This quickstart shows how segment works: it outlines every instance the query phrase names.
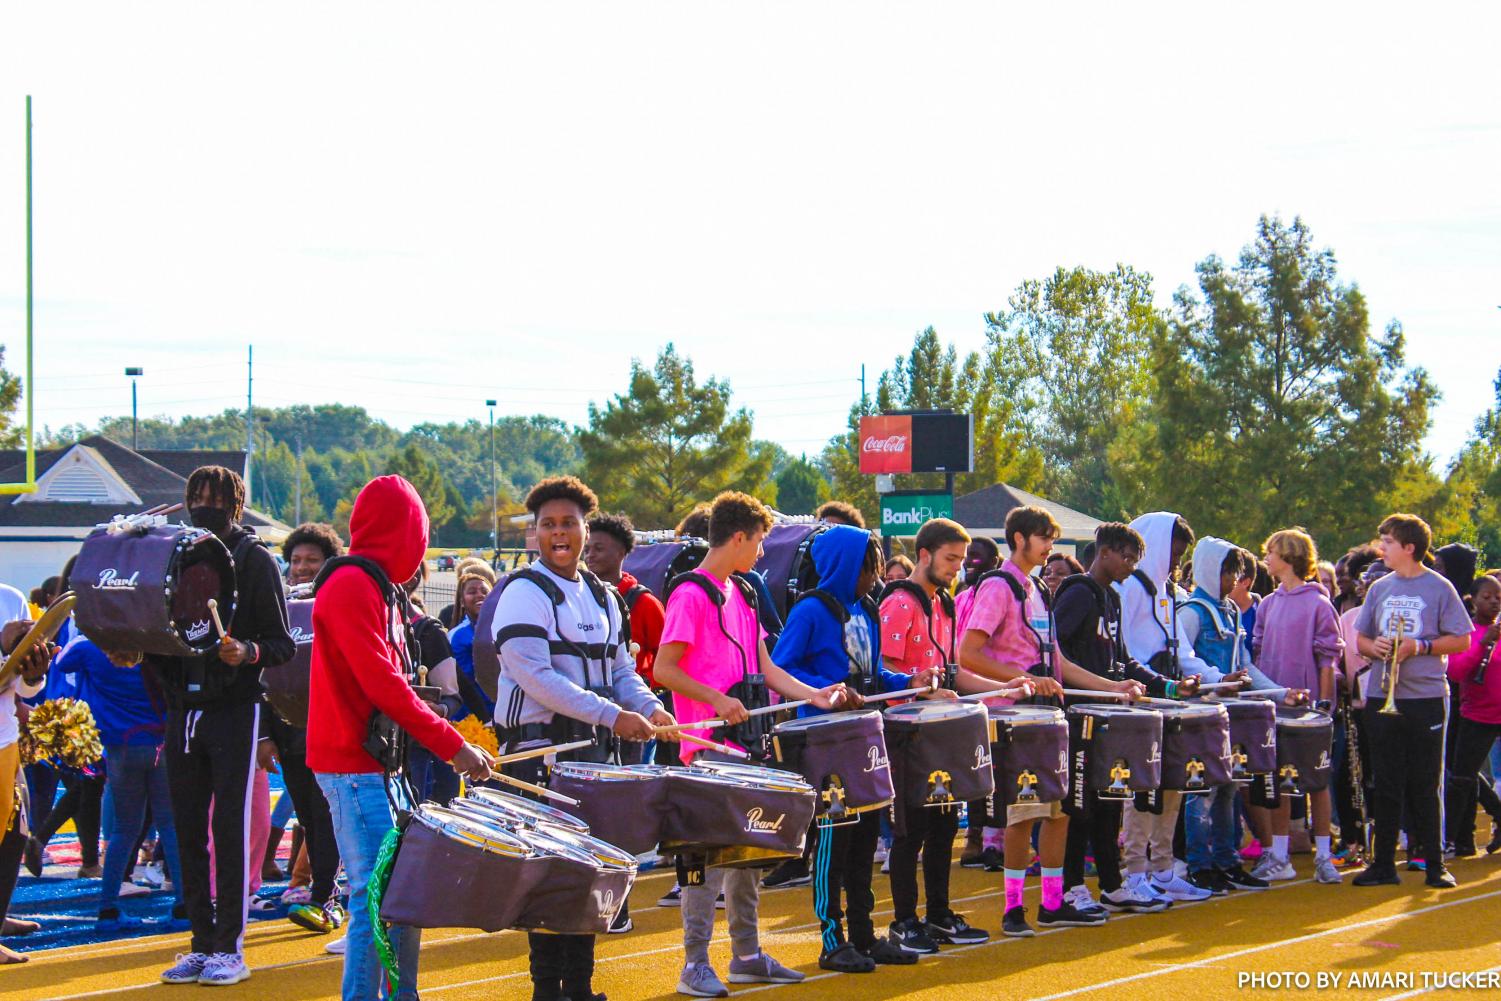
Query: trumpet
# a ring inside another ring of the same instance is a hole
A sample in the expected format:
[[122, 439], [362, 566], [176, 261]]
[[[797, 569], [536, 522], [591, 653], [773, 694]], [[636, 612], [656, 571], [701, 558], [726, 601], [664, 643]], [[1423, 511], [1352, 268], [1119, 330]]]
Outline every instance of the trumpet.
[[1401, 715], [1396, 705], [1396, 693], [1400, 676], [1399, 648], [1403, 642], [1405, 619], [1399, 616], [1396, 622], [1396, 629], [1391, 648], [1385, 664], [1385, 678], [1386, 700], [1378, 712], [1388, 715]]

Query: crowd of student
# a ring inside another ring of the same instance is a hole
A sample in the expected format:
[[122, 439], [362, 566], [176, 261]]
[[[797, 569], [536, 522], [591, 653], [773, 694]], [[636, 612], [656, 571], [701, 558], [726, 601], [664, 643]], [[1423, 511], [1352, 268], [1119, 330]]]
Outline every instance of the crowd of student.
[[[1133, 697], [1193, 698], [1200, 685], [1238, 680], [1336, 714], [1333, 789], [1269, 802], [1230, 783], [1198, 796], [1166, 791], [1156, 812], [1100, 797], [995, 809], [969, 803], [960, 864], [1002, 873], [1004, 935], [1033, 934], [1022, 891], [1029, 872], [1041, 878], [1040, 927], [1102, 925], [1113, 912], [1148, 912], [1295, 878], [1291, 855], [1311, 847], [1319, 883], [1396, 883], [1398, 852], [1436, 888], [1455, 885], [1444, 859], [1474, 854], [1477, 802], [1494, 820], [1488, 852], [1501, 847], [1501, 815], [1489, 756], [1501, 730], [1501, 666], [1479, 670], [1496, 657], [1501, 574], [1478, 574], [1474, 550], [1455, 543], [1436, 550], [1422, 520], [1398, 514], [1373, 527], [1374, 541], [1325, 564], [1307, 532], [1290, 527], [1250, 549], [1194, 531], [1170, 511], [1103, 525], [1077, 558], [1053, 550], [1060, 528], [1044, 508], [1014, 509], [999, 543], [937, 518], [919, 529], [911, 555], [886, 559], [855, 508], [834, 501], [817, 513], [828, 526], [810, 546], [821, 596], [795, 602], [783, 622], [756, 565], [774, 518], [755, 498], [729, 492], [693, 511], [677, 534], [707, 540], [708, 554], [667, 596], [653, 594], [622, 568], [637, 539], [628, 519], [599, 513], [593, 492], [571, 476], [543, 480], [527, 498], [540, 549], [532, 565], [502, 581], [482, 560], [459, 563], [455, 604], [430, 617], [420, 604], [428, 521], [417, 493], [397, 476], [371, 481], [354, 505], [348, 552], [329, 526], [301, 525], [282, 544], [287, 574], [239, 523], [245, 486], [233, 472], [210, 466], [188, 481], [191, 521], [219, 535], [233, 553], [240, 596], [227, 641], [205, 659], [153, 657], [128, 665], [66, 626], [50, 663], [33, 663], [0, 698], [0, 774], [16, 772], [15, 741], [30, 702], [70, 695], [90, 704], [107, 752], [97, 776], [26, 768], [31, 807], [8, 822], [0, 850], [0, 913], [22, 867], [39, 876], [51, 837], [70, 819], [80, 836], [81, 878], [100, 879], [99, 931], [143, 927], [119, 906], [145, 882], [177, 894], [169, 929], [191, 930], [191, 944], [163, 980], [228, 985], [249, 976], [242, 945], [248, 912], [287, 906], [292, 921], [319, 934], [344, 929], [344, 998], [387, 996], [365, 900], [377, 850], [394, 819], [383, 767], [366, 748], [372, 714], [383, 713], [412, 738], [404, 768], [418, 797], [445, 801], [490, 775], [493, 759], [453, 727], [471, 715], [493, 725], [501, 751], [592, 737], [582, 759], [690, 763], [718, 755], [661, 728], [713, 719], [748, 725], [747, 676], [760, 676], [776, 698], [808, 701], [800, 716], [859, 706], [863, 695], [909, 689], [924, 699], [995, 690], [993, 702], [1062, 699], [1064, 687]], [[684, 958], [678, 992], [708, 998], [730, 993], [708, 958], [717, 907], [729, 918], [729, 983], [795, 983], [804, 978], [762, 949], [757, 908], [762, 889], [811, 884], [825, 970], [859, 974], [990, 937], [949, 906], [948, 883], [961, 812], [896, 807], [809, 832], [807, 854], [770, 872], [716, 868], [658, 901], [682, 909]], [[284, 589], [317, 582], [309, 728], [296, 727], [266, 703], [258, 672], [292, 657]], [[593, 1001], [593, 937], [530, 934], [534, 999]], [[390, 995], [415, 998], [421, 933], [392, 928], [402, 978]], [[29, 613], [18, 591], [0, 589], [4, 650], [12, 648]], [[290, 887], [276, 900], [258, 893], [261, 882], [284, 879], [274, 855], [295, 812]], [[493, 701], [475, 677], [476, 640], [493, 642], [501, 665]], [[873, 879], [880, 863], [890, 878], [895, 920], [875, 927]], [[1401, 661], [1395, 715], [1380, 712], [1390, 660]], [[505, 765], [515, 779], [546, 781], [540, 758]], [[42, 606], [68, 587], [69, 567], [32, 596]], [[419, 671], [440, 694], [423, 702], [408, 682]], [[500, 586], [487, 636], [476, 637], [487, 597]], [[271, 809], [269, 775], [276, 771], [288, 792]], [[610, 931], [631, 930], [628, 905]], [[5, 935], [34, 928], [7, 917]]]

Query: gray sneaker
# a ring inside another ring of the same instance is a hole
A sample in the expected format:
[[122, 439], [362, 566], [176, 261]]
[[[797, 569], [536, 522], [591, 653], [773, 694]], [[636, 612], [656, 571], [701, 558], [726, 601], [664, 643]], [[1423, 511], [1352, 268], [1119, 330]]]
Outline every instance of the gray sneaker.
[[751, 960], [742, 960], [737, 957], [731, 960], [729, 968], [729, 982], [734, 983], [756, 983], [789, 984], [802, 982], [806, 977], [803, 973], [786, 967], [763, 951]]
[[1268, 882], [1292, 880], [1296, 878], [1296, 871], [1288, 860], [1280, 857], [1268, 851], [1263, 853], [1262, 858], [1253, 871], [1252, 875]]
[[243, 981], [251, 977], [251, 972], [244, 962], [241, 953], [216, 953], [209, 956], [198, 979], [199, 985], [216, 986], [229, 986]]
[[192, 952], [185, 954], [178, 954], [173, 966], [161, 974], [161, 980], [166, 983], [177, 984], [197, 983], [210, 957], [208, 954]]
[[1338, 884], [1342, 882], [1342, 874], [1334, 864], [1332, 858], [1326, 856], [1316, 860], [1315, 873], [1315, 879], [1318, 883], [1333, 884]]
[[678, 993], [696, 997], [706, 997], [710, 998], [727, 997], [729, 993], [728, 989], [718, 977], [709, 963], [689, 963], [683, 970], [676, 988]]

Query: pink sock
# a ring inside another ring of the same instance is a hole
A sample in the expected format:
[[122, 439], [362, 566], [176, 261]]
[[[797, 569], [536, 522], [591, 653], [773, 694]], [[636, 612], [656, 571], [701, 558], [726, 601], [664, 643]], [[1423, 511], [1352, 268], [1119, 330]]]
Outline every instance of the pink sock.
[[1009, 911], [1013, 908], [1022, 906], [1026, 872], [1022, 870], [1016, 870], [1006, 869], [1004, 875], [1005, 908]]
[[983, 848], [993, 848], [997, 850], [1004, 850], [1004, 838], [1005, 828], [985, 827], [983, 835]]
[[1061, 906], [1063, 894], [1063, 877], [1061, 867], [1057, 868], [1044, 867], [1042, 871], [1042, 906], [1050, 910], [1055, 910]]

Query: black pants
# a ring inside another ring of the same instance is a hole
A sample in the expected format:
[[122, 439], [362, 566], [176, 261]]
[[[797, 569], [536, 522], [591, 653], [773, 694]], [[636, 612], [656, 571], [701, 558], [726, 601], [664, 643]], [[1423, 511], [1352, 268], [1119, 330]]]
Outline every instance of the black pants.
[[306, 761], [305, 753], [280, 756], [283, 780], [303, 832], [312, 878], [311, 901], [320, 906], [333, 896], [340, 857], [334, 829], [327, 801]]
[[843, 923], [848, 928], [848, 941], [863, 949], [874, 945], [872, 873], [875, 851], [880, 832], [879, 811], [868, 811], [858, 816], [858, 822], [833, 826], [816, 824], [813, 857], [813, 881], [814, 909], [822, 928], [823, 952], [832, 952], [845, 942]]
[[1101, 893], [1113, 892], [1122, 886], [1119, 842], [1122, 820], [1122, 801], [1100, 799], [1092, 792], [1086, 792], [1086, 806], [1082, 814], [1070, 815], [1064, 862], [1064, 888], [1069, 889], [1084, 884], [1085, 858], [1092, 845]]
[[[1486, 762], [1496, 739], [1501, 736], [1501, 724], [1481, 723], [1461, 717], [1452, 728], [1457, 731], [1451, 773], [1449, 777], [1446, 798], [1446, 815], [1448, 822], [1448, 840], [1459, 849], [1473, 850], [1477, 803], [1488, 791], [1490, 800], [1496, 800], [1494, 786], [1479, 772]], [[1487, 811], [1496, 820], [1498, 812], [1487, 805]]]
[[[572, 1001], [593, 999], [592, 978], [595, 962], [596, 936], [528, 932], [530, 978], [533, 983], [533, 1001], [556, 1001], [560, 997], [567, 997]], [[536, 758], [502, 765], [504, 774], [535, 784], [544, 784], [546, 775], [543, 759]], [[534, 798], [531, 794], [519, 793]]]
[[[256, 740], [260, 705], [247, 703], [203, 710], [176, 710], [169, 712], [165, 745], [173, 813], [179, 845], [183, 887], [181, 891], [192, 930], [191, 950], [200, 953], [240, 953], [247, 916], [249, 810], [256, 759]], [[216, 885], [211, 894], [209, 855], [209, 808], [212, 800]]]
[[1422, 846], [1432, 872], [1443, 864], [1437, 847], [1442, 845], [1443, 809], [1443, 768], [1448, 698], [1396, 699], [1397, 716], [1379, 713], [1380, 704], [1374, 698], [1366, 704], [1365, 721], [1373, 769], [1374, 791], [1374, 862], [1379, 865], [1394, 865], [1398, 836], [1405, 805], [1411, 820], [1410, 834]]
[[99, 865], [99, 850], [102, 800], [105, 784], [104, 775], [88, 777], [65, 773], [60, 777], [66, 791], [47, 816], [46, 823], [34, 830], [34, 837], [44, 848], [58, 830], [70, 820], [74, 821], [80, 844], [81, 864], [87, 868]]
[[18, 879], [24, 851], [28, 839], [17, 825], [6, 831], [0, 841], [0, 922], [6, 916]]
[[898, 835], [895, 831], [888, 856], [895, 922], [917, 918], [918, 891], [916, 870], [919, 852], [922, 858], [923, 880], [929, 920], [945, 918], [950, 914], [950, 873], [953, 845], [958, 830], [959, 814], [958, 805], [945, 809], [900, 805], [896, 808], [904, 810], [903, 825], [906, 832]]

